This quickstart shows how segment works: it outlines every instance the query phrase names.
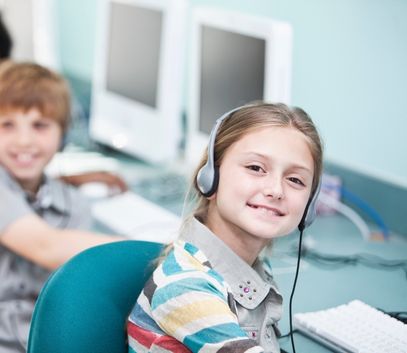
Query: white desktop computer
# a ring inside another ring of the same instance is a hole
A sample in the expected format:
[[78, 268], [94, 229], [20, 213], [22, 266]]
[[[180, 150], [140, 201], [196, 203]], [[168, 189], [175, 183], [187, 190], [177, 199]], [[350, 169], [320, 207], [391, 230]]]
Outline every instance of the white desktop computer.
[[13, 46], [11, 55], [14, 60], [21, 61], [34, 61], [45, 66], [53, 69], [59, 71], [61, 67], [58, 46], [58, 33], [56, 4], [54, 0], [4, 0], [0, 2], [0, 12], [3, 20], [12, 38]]
[[186, 0], [104, 0], [100, 16], [97, 47], [95, 58], [95, 66], [92, 86], [92, 98], [90, 124], [90, 135], [93, 140], [152, 163], [168, 162], [177, 157], [181, 138], [181, 98], [184, 56], [186, 5]]
[[272, 19], [216, 9], [203, 8], [199, 7], [194, 10], [192, 18], [192, 29], [190, 39], [190, 66], [188, 94], [188, 131], [186, 141], [186, 159], [188, 164], [196, 165], [208, 141], [209, 133], [217, 118], [233, 108], [255, 100], [290, 103], [292, 40], [292, 29], [289, 23], [278, 21]]

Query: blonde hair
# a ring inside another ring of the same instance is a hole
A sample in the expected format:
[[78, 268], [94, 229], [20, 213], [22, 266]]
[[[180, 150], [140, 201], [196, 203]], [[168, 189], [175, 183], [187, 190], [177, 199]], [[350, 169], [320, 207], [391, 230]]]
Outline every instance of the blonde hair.
[[43, 116], [57, 121], [64, 133], [66, 131], [70, 120], [70, 94], [67, 82], [58, 74], [38, 64], [26, 62], [24, 63], [18, 63], [10, 61], [5, 61], [0, 64], [0, 113], [6, 113], [10, 111], [19, 110], [26, 112], [33, 108], [37, 108]]
[[[306, 112], [300, 108], [296, 107], [289, 107], [283, 103], [272, 104], [257, 102], [258, 103], [249, 104], [234, 112], [226, 119], [222, 123], [217, 132], [214, 148], [214, 159], [215, 167], [219, 168], [226, 153], [230, 146], [241, 139], [245, 135], [257, 129], [265, 127], [288, 127], [296, 129], [302, 133], [306, 138], [314, 163], [314, 171], [311, 196], [315, 193], [317, 187], [322, 173], [323, 165], [323, 152], [322, 141], [314, 124]], [[208, 157], [206, 149], [193, 175], [192, 180], [191, 187], [188, 193], [188, 200], [195, 205], [192, 213], [203, 221], [205, 220], [209, 204], [209, 200], [201, 194], [198, 187], [196, 178], [199, 171], [207, 162]]]

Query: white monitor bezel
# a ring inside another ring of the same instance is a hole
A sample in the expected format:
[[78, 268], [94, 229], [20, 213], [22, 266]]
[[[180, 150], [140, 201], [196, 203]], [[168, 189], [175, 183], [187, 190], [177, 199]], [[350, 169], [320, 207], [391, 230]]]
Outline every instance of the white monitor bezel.
[[32, 0], [33, 28], [33, 52], [34, 60], [40, 64], [57, 71], [61, 71], [61, 62], [58, 45], [59, 39], [59, 33], [56, 3], [54, 0]]
[[8, 1], [0, 1], [0, 9], [2, 13], [3, 20], [12, 38], [13, 43], [11, 56], [14, 60], [21, 61], [33, 61], [57, 71], [61, 71], [61, 66], [58, 43], [59, 41], [59, 33], [57, 13], [55, 0], [10, 0]]
[[261, 38], [266, 41], [264, 92], [263, 100], [270, 102], [282, 102], [290, 105], [291, 87], [292, 41], [292, 27], [288, 22], [278, 21], [268, 18], [249, 15], [231, 11], [202, 7], [198, 7], [194, 9], [191, 19], [192, 27], [190, 39], [191, 46], [189, 55], [191, 59], [189, 70], [188, 120], [186, 144], [186, 160], [188, 164], [196, 164], [201, 157], [203, 152], [207, 145], [209, 135], [199, 131], [200, 89], [201, 45], [201, 26], [208, 26], [241, 34]]
[[[177, 157], [181, 137], [182, 89], [183, 65], [185, 34], [186, 0], [105, 0], [101, 10], [93, 80], [90, 126], [90, 135], [92, 139], [151, 163], [161, 163], [166, 162]], [[140, 102], [137, 102], [113, 92], [108, 91], [106, 87], [106, 72], [110, 7], [111, 3], [116, 3], [139, 6], [163, 12], [159, 69], [160, 73], [157, 88], [157, 100], [156, 109]]]

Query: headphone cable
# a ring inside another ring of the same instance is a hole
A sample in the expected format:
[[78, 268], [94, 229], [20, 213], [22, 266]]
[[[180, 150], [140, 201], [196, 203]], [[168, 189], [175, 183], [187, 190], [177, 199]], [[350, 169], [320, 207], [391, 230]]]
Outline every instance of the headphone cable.
[[294, 339], [293, 335], [292, 318], [292, 302], [295, 291], [297, 281], [299, 272], [300, 263], [301, 257], [302, 239], [303, 235], [304, 227], [300, 227], [300, 232], [298, 249], [298, 253], [296, 269], [295, 276], [292, 289], [291, 291], [289, 303], [289, 315], [290, 335], [291, 343], [293, 351], [293, 353], [296, 353]]

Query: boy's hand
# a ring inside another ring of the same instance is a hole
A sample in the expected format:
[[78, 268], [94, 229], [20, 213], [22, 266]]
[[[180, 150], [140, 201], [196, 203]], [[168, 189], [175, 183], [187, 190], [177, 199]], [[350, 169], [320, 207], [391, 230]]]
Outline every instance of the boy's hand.
[[125, 181], [119, 176], [115, 174], [109, 172], [101, 171], [99, 172], [88, 172], [80, 174], [74, 175], [60, 176], [59, 179], [67, 183], [77, 187], [83, 184], [91, 182], [101, 182], [107, 184], [109, 188], [116, 189], [120, 190], [120, 192], [124, 192], [128, 190], [128, 187]]

